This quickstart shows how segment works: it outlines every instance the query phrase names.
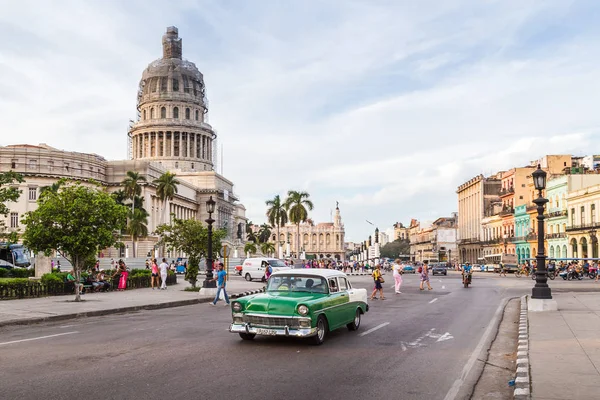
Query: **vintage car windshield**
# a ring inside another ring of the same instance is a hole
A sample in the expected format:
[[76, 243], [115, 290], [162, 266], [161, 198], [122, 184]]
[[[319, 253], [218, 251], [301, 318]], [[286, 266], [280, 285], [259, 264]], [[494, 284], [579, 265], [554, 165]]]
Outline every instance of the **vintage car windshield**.
[[273, 267], [279, 268], [284, 267], [286, 267], [286, 265], [283, 261], [276, 259], [272, 260], [267, 260], [270, 266]]
[[271, 276], [268, 281], [267, 292], [297, 292], [320, 293], [328, 293], [328, 288], [327, 281], [323, 278], [317, 276], [295, 275], [281, 275]]

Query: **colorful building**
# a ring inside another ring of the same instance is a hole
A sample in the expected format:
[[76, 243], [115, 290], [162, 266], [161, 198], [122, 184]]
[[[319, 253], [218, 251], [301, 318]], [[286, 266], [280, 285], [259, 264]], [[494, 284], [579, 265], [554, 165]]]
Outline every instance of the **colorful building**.
[[517, 258], [519, 264], [530, 258], [531, 254], [531, 250], [528, 241], [528, 237], [530, 229], [530, 214], [527, 213], [527, 206], [524, 204], [515, 207], [515, 212], [514, 216], [515, 222], [515, 235], [512, 241], [515, 245]]

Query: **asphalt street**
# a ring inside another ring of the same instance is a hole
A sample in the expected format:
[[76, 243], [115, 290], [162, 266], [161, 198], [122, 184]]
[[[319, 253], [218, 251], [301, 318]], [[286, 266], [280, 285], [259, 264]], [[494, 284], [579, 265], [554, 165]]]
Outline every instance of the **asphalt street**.
[[[452, 390], [490, 323], [502, 299], [529, 293], [534, 282], [530, 280], [503, 279], [493, 274], [476, 274], [471, 288], [463, 289], [458, 272], [431, 278], [433, 291], [419, 291], [417, 275], [405, 275], [401, 294], [393, 294], [391, 274], [386, 275], [386, 300], [370, 301], [370, 310], [363, 318], [361, 328], [354, 333], [343, 328], [330, 334], [323, 346], [313, 346], [299, 339], [258, 337], [253, 341], [245, 341], [227, 331], [231, 318], [230, 309], [219, 303], [216, 308], [205, 304], [51, 323], [0, 328], [0, 398], [5, 399], [270, 399], [301, 399], [314, 398], [337, 399], [450, 399]], [[372, 279], [367, 277], [350, 277], [353, 286], [372, 289]]]

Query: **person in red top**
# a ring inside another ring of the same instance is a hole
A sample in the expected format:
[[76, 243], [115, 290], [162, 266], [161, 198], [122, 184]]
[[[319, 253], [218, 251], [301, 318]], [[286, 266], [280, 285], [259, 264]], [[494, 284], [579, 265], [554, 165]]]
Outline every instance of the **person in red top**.
[[156, 259], [152, 259], [151, 268], [151, 286], [154, 291], [155, 282], [156, 282], [156, 286], [158, 289], [159, 285], [159, 275], [158, 266], [156, 262]]

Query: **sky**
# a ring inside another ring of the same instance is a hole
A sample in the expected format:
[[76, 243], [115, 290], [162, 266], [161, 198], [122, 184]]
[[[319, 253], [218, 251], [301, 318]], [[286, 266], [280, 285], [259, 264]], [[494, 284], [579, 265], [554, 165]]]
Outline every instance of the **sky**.
[[217, 169], [236, 184], [234, 188], [253, 223], [265, 223], [265, 201], [290, 190], [308, 191], [315, 207], [309, 216], [316, 222], [328, 222], [338, 200], [348, 241], [363, 241], [373, 230], [367, 219], [383, 231], [396, 222], [408, 223], [411, 218], [430, 221], [457, 211], [457, 187], [474, 176], [525, 165], [547, 154], [600, 154], [600, 45], [599, 1], [517, 0], [394, 0], [286, 0], [126, 1], [98, 0], [0, 1], [0, 118], [1, 124], [0, 145], [45, 143], [60, 149], [98, 154], [109, 160], [127, 159], [127, 121], [134, 119], [137, 88], [145, 66], [161, 56], [161, 39], [167, 26], [177, 26], [183, 42], [183, 57], [195, 63], [204, 76], [209, 102], [209, 122], [216, 131], [224, 156]]

